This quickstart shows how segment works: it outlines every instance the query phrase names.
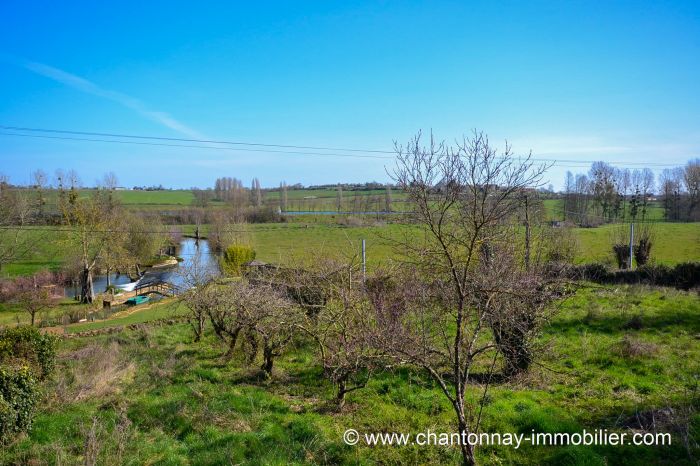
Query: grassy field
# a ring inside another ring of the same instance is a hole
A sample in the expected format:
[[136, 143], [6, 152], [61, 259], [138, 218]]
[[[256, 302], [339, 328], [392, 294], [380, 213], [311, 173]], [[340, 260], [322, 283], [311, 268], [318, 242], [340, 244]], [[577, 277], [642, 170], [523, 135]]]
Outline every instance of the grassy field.
[[[294, 222], [283, 224], [253, 224], [240, 227], [250, 231], [245, 236], [254, 244], [259, 260], [281, 263], [322, 255], [348, 257], [359, 253], [361, 239], [366, 239], [368, 264], [374, 266], [396, 257], [390, 240], [419, 235], [419, 231], [416, 227], [367, 219], [369, 226], [345, 226], [329, 223], [341, 217], [323, 216], [322, 222], [310, 222], [316, 217], [306, 217], [309, 222]], [[653, 225], [655, 237], [652, 249], [652, 261], [672, 265], [680, 262], [700, 260], [700, 223], [657, 223]], [[45, 268], [58, 269], [66, 256], [66, 248], [59, 231], [44, 233], [35, 231], [30, 234], [43, 238], [24, 260], [5, 265], [0, 273], [0, 277], [23, 275]], [[581, 263], [597, 261], [612, 264], [613, 258], [610, 252], [610, 236], [617, 225], [607, 225], [602, 227], [573, 229], [579, 243], [576, 262]], [[194, 231], [194, 225], [181, 226], [184, 233], [191, 235]]]
[[[455, 448], [435, 446], [370, 447], [344, 445], [341, 434], [350, 427], [363, 432], [452, 432], [455, 428], [450, 408], [436, 386], [420, 371], [406, 368], [376, 375], [365, 389], [350, 393], [347, 409], [339, 414], [328, 405], [334, 388], [323, 378], [310, 341], [300, 340], [279, 359], [272, 380], [264, 380], [238, 356], [229, 364], [220, 359], [224, 349], [209, 331], [202, 342], [193, 344], [191, 329], [185, 324], [126, 331], [115, 335], [64, 340], [61, 344], [58, 372], [47, 388], [32, 432], [0, 450], [1, 464], [73, 464], [95, 461], [99, 464], [455, 464], [459, 457]], [[477, 451], [482, 464], [577, 465], [696, 464], [700, 428], [698, 378], [700, 371], [700, 301], [693, 294], [636, 287], [581, 289], [565, 302], [540, 339], [540, 358], [529, 374], [514, 381], [495, 385], [486, 403], [483, 428], [486, 432], [574, 432], [602, 428], [624, 432], [649, 426], [653, 416], [657, 430], [674, 434], [671, 447], [569, 447], [559, 446], [483, 447]], [[154, 309], [169, 310], [167, 303]], [[80, 328], [96, 328], [93, 323]]]

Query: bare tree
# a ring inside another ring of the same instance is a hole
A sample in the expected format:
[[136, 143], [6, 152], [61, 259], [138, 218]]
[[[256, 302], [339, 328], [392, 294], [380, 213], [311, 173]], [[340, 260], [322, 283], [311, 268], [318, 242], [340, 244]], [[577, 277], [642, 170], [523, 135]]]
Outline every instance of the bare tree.
[[44, 196], [44, 192], [47, 187], [48, 183], [48, 176], [43, 170], [39, 169], [31, 173], [33, 182], [37, 195], [37, 214], [39, 218], [42, 218], [44, 213], [43, 210], [46, 203]]
[[277, 281], [286, 281], [289, 296], [305, 308], [308, 318], [300, 327], [318, 343], [320, 359], [326, 376], [336, 387], [335, 403], [341, 411], [345, 405], [347, 394], [365, 387], [374, 371], [386, 366], [381, 348], [373, 344], [374, 321], [371, 313], [372, 304], [362, 285], [362, 276], [355, 260], [352, 258], [345, 262], [330, 260], [316, 261], [312, 270], [307, 270], [303, 273], [286, 274], [277, 274]]
[[[256, 335], [262, 340], [263, 362], [261, 368], [267, 376], [271, 376], [275, 359], [292, 339], [303, 321], [304, 315], [300, 308], [285, 297], [281, 290], [268, 284], [259, 283], [254, 286], [244, 280], [223, 286], [207, 286], [198, 297], [206, 308], [216, 334], [227, 343], [228, 349], [224, 356], [229, 360], [233, 355], [240, 334]], [[258, 349], [258, 344], [253, 344], [254, 352]], [[250, 359], [254, 359], [254, 353]]]
[[0, 284], [0, 301], [8, 302], [16, 304], [30, 315], [31, 325], [35, 325], [37, 314], [49, 308], [61, 299], [62, 293], [58, 294], [56, 289], [61, 283], [60, 277], [53, 273], [48, 271], [40, 271], [30, 276], [24, 277], [19, 277], [12, 280], [6, 280]]
[[216, 291], [211, 289], [205, 289], [213, 280], [215, 276], [215, 271], [202, 260], [202, 254], [199, 247], [197, 247], [194, 255], [186, 266], [180, 267], [179, 272], [185, 289], [187, 290], [181, 295], [181, 299], [187, 304], [189, 311], [189, 320], [195, 334], [195, 342], [200, 341], [204, 331], [205, 324], [209, 309], [212, 303], [210, 293]]
[[283, 181], [280, 185], [280, 208], [282, 212], [283, 212], [287, 211], [288, 207], [288, 200], [287, 185], [286, 181]]
[[688, 194], [688, 203], [687, 216], [690, 221], [696, 221], [700, 219], [700, 158], [696, 158], [696, 159], [689, 161], [683, 169], [683, 181]]
[[11, 188], [7, 178], [0, 174], [0, 272], [4, 265], [28, 256], [35, 245], [41, 242], [45, 235], [42, 231], [28, 230], [33, 210], [30, 202], [22, 191]]
[[590, 170], [590, 175], [592, 186], [593, 197], [599, 209], [600, 216], [609, 221], [613, 219], [617, 197], [615, 185], [615, 169], [607, 163], [601, 161], [593, 163]]
[[[512, 219], [520, 204], [520, 191], [538, 186], [546, 166], [534, 166], [529, 155], [516, 159], [508, 144], [500, 155], [490, 144], [485, 133], [475, 132], [452, 148], [436, 141], [431, 134], [427, 145], [423, 146], [420, 133], [405, 146], [396, 145], [397, 163], [393, 178], [406, 192], [413, 204], [417, 222], [424, 227], [425, 238], [424, 242], [406, 241], [399, 244], [414, 269], [421, 272], [416, 282], [429, 281], [427, 288], [413, 285], [404, 288], [411, 298], [376, 317], [383, 328], [377, 337], [384, 349], [398, 361], [409, 362], [425, 369], [438, 384], [454, 408], [459, 432], [466, 435], [479, 429], [483, 405], [468, 387], [475, 379], [472, 373], [474, 366], [482, 361], [488, 372], [480, 378], [483, 383], [482, 400], [488, 388], [500, 345], [495, 337], [487, 338], [492, 306], [474, 303], [474, 296], [520, 294], [513, 284], [496, 276], [492, 282], [484, 284], [479, 278], [478, 266], [481, 258], [497, 245], [512, 242]], [[464, 464], [475, 464], [473, 445], [460, 445]]]
[[192, 192], [194, 197], [193, 204], [198, 207], [206, 208], [209, 204], [213, 196], [213, 192], [209, 189], [204, 189], [192, 188]]

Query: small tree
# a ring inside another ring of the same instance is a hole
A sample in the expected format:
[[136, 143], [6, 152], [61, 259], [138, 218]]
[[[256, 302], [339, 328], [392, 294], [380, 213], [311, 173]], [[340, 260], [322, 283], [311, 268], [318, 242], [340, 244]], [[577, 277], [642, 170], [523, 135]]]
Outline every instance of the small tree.
[[60, 282], [56, 275], [48, 271], [41, 271], [31, 276], [25, 277], [19, 277], [12, 280], [7, 280], [0, 285], [0, 299], [6, 302], [14, 303], [30, 315], [31, 325], [35, 325], [37, 314], [49, 308], [57, 302], [60, 298], [55, 289]]
[[197, 248], [195, 254], [188, 265], [180, 268], [179, 273], [185, 286], [186, 290], [180, 297], [187, 304], [189, 311], [189, 320], [195, 335], [195, 342], [200, 341], [204, 332], [204, 328], [209, 308], [212, 304], [212, 297], [208, 293], [214, 290], [207, 290], [214, 277], [214, 271], [209, 268], [202, 260], [199, 248]]
[[643, 223], [638, 225], [637, 229], [635, 231], [635, 244], [633, 248], [634, 258], [636, 262], [637, 266], [642, 266], [648, 263], [651, 255], [651, 250], [654, 237], [653, 230], [650, 224]]
[[[351, 392], [365, 387], [372, 373], [377, 369], [385, 366], [381, 350], [372, 344], [373, 322], [370, 301], [362, 286], [361, 275], [354, 262], [344, 263], [328, 262], [322, 261], [312, 273], [296, 275], [313, 282], [300, 287], [306, 289], [323, 288], [322, 294], [328, 298], [318, 301], [323, 303], [316, 312], [307, 312], [308, 320], [301, 328], [313, 336], [318, 345], [325, 376], [336, 386], [335, 402], [341, 411], [345, 405], [346, 395]], [[300, 288], [297, 281], [296, 289]]]
[[629, 245], [630, 241], [629, 232], [626, 226], [621, 225], [614, 228], [611, 233], [611, 245], [613, 254], [618, 268], [623, 269], [627, 269], [629, 265], [630, 254]]
[[[228, 350], [224, 356], [229, 360], [233, 355], [239, 335], [243, 332], [249, 334], [254, 333], [262, 340], [263, 362], [261, 368], [267, 376], [271, 376], [275, 359], [293, 338], [302, 322], [304, 315], [300, 308], [287, 299], [279, 289], [269, 285], [258, 284], [254, 286], [244, 280], [216, 288], [209, 286], [203, 296], [215, 333], [228, 344]], [[258, 349], [255, 343], [252, 348]]]
[[0, 173], [0, 272], [4, 265], [27, 256], [31, 252], [35, 245], [41, 242], [46, 235], [44, 233], [35, 231], [30, 232], [25, 228], [30, 222], [33, 211], [31, 204], [25, 195], [21, 191], [11, 188], [5, 178]]
[[[240, 321], [247, 330], [255, 332], [262, 341], [263, 361], [261, 367], [266, 377], [271, 377], [275, 358], [281, 355], [283, 351], [297, 333], [304, 318], [304, 312], [285, 296], [280, 288], [268, 285], [257, 285], [253, 286], [246, 282], [242, 282], [234, 287]], [[253, 349], [258, 349], [256, 344]]]

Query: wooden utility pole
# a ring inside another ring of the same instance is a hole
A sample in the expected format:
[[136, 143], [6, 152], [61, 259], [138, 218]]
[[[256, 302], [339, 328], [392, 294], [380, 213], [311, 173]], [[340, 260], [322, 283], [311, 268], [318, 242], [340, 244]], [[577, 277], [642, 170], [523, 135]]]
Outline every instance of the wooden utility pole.
[[363, 284], [366, 280], [366, 244], [365, 239], [362, 239], [361, 246], [362, 244], [362, 274]]
[[529, 213], [528, 196], [529, 195], [525, 194], [525, 264], [526, 270], [530, 270], [530, 230]]

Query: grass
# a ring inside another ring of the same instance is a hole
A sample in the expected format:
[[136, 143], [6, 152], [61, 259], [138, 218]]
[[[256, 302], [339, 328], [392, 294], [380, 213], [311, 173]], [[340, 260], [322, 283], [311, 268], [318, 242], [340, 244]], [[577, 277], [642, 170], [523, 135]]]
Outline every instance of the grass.
[[124, 326], [152, 321], [155, 320], [181, 316], [186, 314], [186, 310], [179, 301], [172, 298], [168, 298], [151, 304], [137, 306], [117, 312], [104, 320], [74, 324], [65, 326], [66, 333], [73, 333], [112, 327]]
[[[700, 260], [700, 223], [659, 223], [652, 226], [655, 235], [652, 248], [652, 261], [659, 263], [672, 265], [676, 263]], [[628, 225], [607, 225], [588, 229], [580, 228], [575, 230], [579, 243], [579, 254], [576, 261], [580, 263], [589, 262], [606, 262], [612, 264], [613, 258], [610, 252], [610, 236], [615, 228], [621, 228], [629, 229]]]
[[[358, 224], [362, 226], [345, 226], [334, 223], [341, 217], [329, 216], [307, 216], [292, 223], [272, 224], [252, 224], [244, 227], [250, 232], [247, 236], [252, 242], [260, 260], [281, 263], [323, 253], [338, 256], [359, 254], [361, 238], [366, 240], [368, 264], [374, 266], [398, 256], [388, 240], [403, 238], [406, 234], [413, 238], [420, 234], [416, 227], [395, 223], [386, 223], [369, 218], [350, 220], [350, 224]], [[652, 252], [652, 261], [670, 265], [682, 262], [700, 260], [700, 223], [653, 223], [655, 237]], [[42, 269], [59, 269], [66, 256], [65, 242], [61, 241], [60, 232], [53, 232], [49, 235], [40, 231], [28, 232], [38, 237], [37, 245], [25, 259], [3, 266], [0, 277], [16, 276], [30, 274]], [[607, 225], [595, 228], [574, 228], [579, 244], [576, 263], [603, 262], [612, 264], [613, 258], [610, 248], [610, 238], [612, 231], [620, 225]], [[194, 234], [194, 225], [182, 225], [183, 233]], [[205, 225], [202, 233], [208, 232]]]
[[[458, 462], [457, 450], [438, 446], [373, 447], [344, 445], [341, 436], [348, 427], [363, 432], [451, 432], [455, 429], [449, 405], [434, 384], [419, 371], [404, 368], [376, 375], [365, 389], [350, 394], [347, 410], [340, 414], [327, 408], [334, 388], [324, 379], [309, 342], [301, 339], [279, 359], [273, 379], [264, 381], [238, 357], [228, 364], [221, 360], [222, 348], [209, 329], [202, 342], [194, 344], [189, 326], [185, 324], [126, 331], [116, 335], [63, 340], [57, 374], [47, 390], [32, 432], [0, 451], [0, 464], [80, 463], [94, 457], [101, 464], [436, 464]], [[695, 295], [680, 292], [632, 287], [583, 288], [567, 300], [542, 336], [539, 362], [526, 377], [493, 387], [484, 412], [485, 432], [575, 431], [598, 428], [625, 431], [635, 427], [635, 414], [658, 413], [671, 406], [675, 417], [656, 427], [674, 434], [672, 447], [485, 447], [477, 451], [482, 464], [695, 464], [684, 445], [683, 428], [690, 428], [690, 442], [700, 440], [699, 399], [696, 376], [700, 371], [700, 304]], [[642, 325], [627, 325], [637, 316]], [[643, 349], [630, 351], [628, 341]]]

